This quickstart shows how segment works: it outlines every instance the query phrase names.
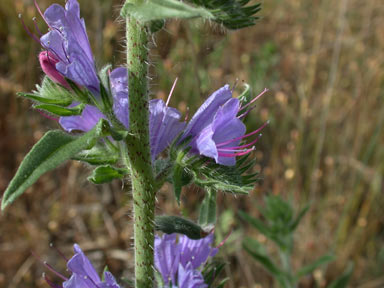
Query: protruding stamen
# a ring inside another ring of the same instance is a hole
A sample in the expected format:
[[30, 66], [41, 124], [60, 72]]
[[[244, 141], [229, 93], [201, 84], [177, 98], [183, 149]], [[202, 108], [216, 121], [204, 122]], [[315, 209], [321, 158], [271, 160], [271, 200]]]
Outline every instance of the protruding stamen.
[[227, 235], [222, 241], [216, 248], [218, 249], [222, 247], [228, 239], [232, 233], [232, 229], [233, 231], [232, 227], [231, 229]]
[[218, 152], [218, 156], [223, 157], [233, 157], [242, 156], [247, 154], [255, 150], [255, 147], [253, 147], [251, 148], [246, 150], [242, 152], [233, 153], [229, 154], [230, 153], [224, 153]]
[[42, 276], [49, 286], [53, 288], [62, 288], [62, 287], [55, 284], [47, 277], [45, 273], [43, 273]]
[[39, 28], [37, 24], [37, 20], [36, 17], [33, 17], [32, 20], [34, 23], [35, 28], [41, 38], [42, 34], [43, 35]]
[[52, 28], [48, 23], [38, 4], [37, 1], [38, 0], [34, 0], [34, 4], [39, 13], [43, 19], [49, 27], [49, 28], [53, 29]]
[[40, 110], [37, 111], [44, 117], [51, 120], [58, 122], [59, 120], [59, 118], [53, 117], [47, 114]]
[[166, 106], [167, 108], [170, 101], [172, 95], [178, 80], [178, 78], [177, 76], [174, 82], [168, 97], [166, 102]]
[[268, 120], [260, 127], [256, 130], [250, 133], [233, 139], [220, 143], [215, 146], [220, 147], [221, 147], [226, 145], [235, 141], [241, 140], [245, 138], [256, 134], [259, 133], [262, 129], [268, 125], [270, 121]]
[[[260, 138], [261, 138], [262, 134], [259, 134], [257, 138], [251, 142], [247, 144], [233, 147], [227, 148], [228, 149], [234, 149], [234, 150], [238, 149], [242, 149], [247, 148], [257, 143]], [[218, 149], [221, 151], [223, 151], [223, 149]]]
[[65, 276], [58, 272], [50, 265], [45, 261], [44, 261], [32, 251], [31, 250], [31, 254], [40, 262], [50, 271], [62, 279], [66, 281], [67, 280], [69, 279], [65, 277]]
[[49, 246], [54, 249], [55, 249], [56, 252], [67, 262], [70, 260], [66, 257], [65, 257], [64, 253], [62, 253], [60, 249], [58, 249], [55, 245], [54, 247], [53, 243], [50, 243]]
[[29, 30], [22, 18], [22, 14], [20, 13], [18, 16], [18, 17], [20, 20], [24, 29], [30, 37], [36, 41], [37, 43], [41, 44], [40, 39]]
[[241, 111], [253, 103], [258, 99], [264, 94], [268, 91], [269, 91], [266, 87], [262, 92], [253, 99], [248, 103], [239, 109], [239, 113]]

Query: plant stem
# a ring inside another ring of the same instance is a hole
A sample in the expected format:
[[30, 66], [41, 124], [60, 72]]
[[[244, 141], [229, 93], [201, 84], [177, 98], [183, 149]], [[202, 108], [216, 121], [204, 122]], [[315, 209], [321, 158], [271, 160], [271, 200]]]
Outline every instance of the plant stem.
[[[126, 141], [126, 148], [123, 157], [128, 158], [130, 167], [133, 193], [134, 233], [135, 263], [135, 274], [136, 288], [146, 288], [153, 287], [154, 239], [154, 218], [155, 198], [154, 179], [151, 161], [149, 137], [148, 87], [147, 78], [148, 69], [147, 64], [148, 53], [147, 49], [148, 39], [146, 28], [143, 24], [139, 22], [133, 17], [126, 16], [126, 41], [129, 89], [129, 102], [130, 124], [129, 135]], [[134, 4], [140, 0], [130, 0]]]

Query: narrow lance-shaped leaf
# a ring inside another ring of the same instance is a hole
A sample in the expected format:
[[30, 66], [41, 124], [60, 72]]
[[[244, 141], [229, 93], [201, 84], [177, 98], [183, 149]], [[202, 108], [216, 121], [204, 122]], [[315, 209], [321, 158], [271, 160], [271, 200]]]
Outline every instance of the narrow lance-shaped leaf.
[[172, 18], [189, 18], [202, 17], [208, 19], [213, 18], [213, 15], [206, 9], [202, 7], [194, 7], [180, 1], [174, 0], [152, 0], [142, 1], [139, 3], [131, 3], [127, 0], [124, 5], [121, 11], [121, 16], [125, 18], [126, 16], [131, 15], [138, 20], [143, 22], [147, 22], [155, 20], [160, 20]]
[[311, 273], [320, 266], [323, 265], [324, 265], [334, 260], [336, 258], [332, 255], [324, 255], [316, 260], [312, 263], [303, 267], [297, 272], [296, 277], [298, 280], [302, 277]]
[[352, 275], [353, 269], [354, 271], [354, 267], [353, 263], [349, 263], [346, 269], [341, 276], [332, 282], [331, 283], [328, 287], [329, 288], [346, 288], [348, 285], [349, 280]]
[[55, 168], [81, 151], [85, 149], [89, 149], [94, 146], [98, 138], [104, 135], [106, 126], [108, 124], [105, 120], [101, 120], [93, 129], [79, 137], [75, 137], [58, 130], [49, 131], [39, 140], [25, 157], [11, 182], [4, 193], [1, 206], [2, 210], [14, 201], [18, 197], [42, 175], [42, 174]]

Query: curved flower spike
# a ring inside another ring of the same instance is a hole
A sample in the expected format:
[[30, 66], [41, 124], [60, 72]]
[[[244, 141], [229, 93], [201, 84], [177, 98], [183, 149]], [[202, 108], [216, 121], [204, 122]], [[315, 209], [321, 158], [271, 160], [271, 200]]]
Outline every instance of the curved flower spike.
[[99, 80], [97, 76], [96, 69], [87, 34], [86, 31], [84, 19], [80, 18], [80, 9], [77, 0], [68, 0], [64, 8], [56, 3], [48, 7], [43, 16], [44, 19], [50, 28], [49, 32], [43, 35], [40, 39], [42, 46], [47, 50], [53, 54], [56, 60], [55, 66], [58, 72], [80, 85], [85, 87], [92, 92], [97, 95], [99, 94]]

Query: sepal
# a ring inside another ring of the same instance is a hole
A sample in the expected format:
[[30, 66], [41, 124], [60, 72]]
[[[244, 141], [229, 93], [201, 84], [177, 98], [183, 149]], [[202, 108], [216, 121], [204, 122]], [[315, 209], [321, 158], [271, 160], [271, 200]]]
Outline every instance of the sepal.
[[65, 88], [60, 85], [55, 83], [46, 76], [45, 76], [42, 82], [41, 86], [36, 85], [36, 90], [31, 93], [27, 93], [21, 92], [16, 95], [28, 98], [39, 103], [49, 104], [56, 105], [67, 106], [71, 104], [73, 99], [71, 93]]
[[106, 147], [100, 144], [98, 144], [88, 150], [84, 150], [73, 156], [71, 159], [74, 160], [85, 162], [92, 165], [96, 165], [115, 164], [119, 159], [119, 154], [117, 149], [109, 149]]
[[54, 115], [61, 116], [72, 116], [81, 115], [85, 107], [85, 104], [80, 104], [76, 106], [70, 108], [57, 105], [49, 104], [41, 104], [32, 106], [36, 109], [42, 110]]
[[110, 165], [104, 165], [98, 167], [94, 169], [92, 173], [87, 179], [94, 184], [101, 184], [110, 182], [115, 179], [121, 179], [130, 172], [129, 171], [128, 169], [121, 168], [117, 168]]
[[224, 285], [228, 280], [230, 278], [226, 278], [221, 281], [218, 285], [214, 286], [215, 281], [216, 281], [225, 267], [226, 264], [222, 262], [215, 259], [213, 261], [205, 265], [203, 270], [202, 273], [204, 279], [204, 283], [208, 285], [208, 288], [211, 288], [216, 287], [214, 288], [224, 287]]

